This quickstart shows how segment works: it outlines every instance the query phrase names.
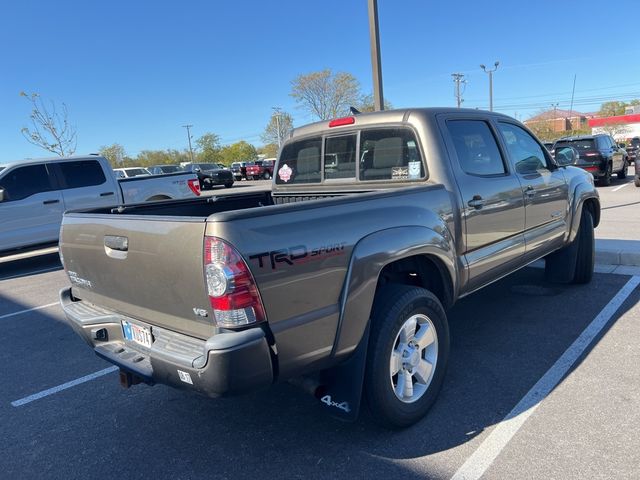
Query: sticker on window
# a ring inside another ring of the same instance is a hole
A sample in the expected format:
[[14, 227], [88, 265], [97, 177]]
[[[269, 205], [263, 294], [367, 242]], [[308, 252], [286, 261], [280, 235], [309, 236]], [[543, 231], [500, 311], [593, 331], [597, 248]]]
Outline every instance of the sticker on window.
[[281, 180], [287, 183], [290, 179], [292, 174], [293, 173], [291, 168], [286, 164], [284, 164], [278, 171], [278, 175]]
[[392, 167], [391, 176], [392, 180], [403, 180], [409, 178], [409, 171], [408, 167]]
[[408, 177], [411, 179], [419, 179], [420, 177], [421, 166], [421, 162], [417, 161], [413, 161], [408, 163]]

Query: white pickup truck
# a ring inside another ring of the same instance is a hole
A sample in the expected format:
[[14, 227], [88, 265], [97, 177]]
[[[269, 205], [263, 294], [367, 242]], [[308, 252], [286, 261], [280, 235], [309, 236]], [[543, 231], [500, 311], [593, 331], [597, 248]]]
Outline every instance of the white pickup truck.
[[99, 156], [90, 156], [63, 157], [24, 160], [0, 164], [0, 253], [12, 250], [57, 242], [63, 211], [164, 200], [189, 198], [199, 196], [200, 192], [197, 174], [184, 172], [174, 174], [117, 179], [107, 160]]

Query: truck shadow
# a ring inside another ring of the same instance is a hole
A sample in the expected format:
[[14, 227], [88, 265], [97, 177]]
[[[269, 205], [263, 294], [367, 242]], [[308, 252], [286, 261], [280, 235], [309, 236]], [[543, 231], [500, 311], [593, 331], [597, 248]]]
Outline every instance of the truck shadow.
[[[47, 471], [49, 478], [68, 478], [64, 472], [52, 470], [51, 464], [73, 469], [76, 478], [110, 478], [117, 476], [144, 478], [385, 478], [451, 478], [451, 465], [462, 465], [457, 449], [500, 421], [546, 372], [627, 281], [629, 277], [597, 274], [591, 284], [583, 286], [558, 286], [545, 283], [542, 269], [529, 268], [518, 272], [459, 302], [449, 313], [452, 343], [451, 360], [442, 393], [427, 417], [411, 428], [392, 432], [377, 426], [366, 410], [357, 423], [348, 424], [329, 418], [314, 399], [289, 384], [277, 385], [265, 391], [233, 398], [210, 399], [161, 386], [120, 389], [115, 373], [17, 409], [0, 406], [8, 435], [0, 443], [10, 472], [23, 474]], [[76, 337], [77, 348], [67, 347], [69, 366], [91, 364], [91, 368], [102, 368]], [[619, 316], [638, 299], [638, 291], [621, 308], [607, 327], [608, 331]], [[39, 443], [34, 443], [26, 432], [37, 430]], [[70, 445], [81, 445], [82, 459]], [[20, 375], [29, 375], [29, 369], [43, 367], [35, 364]]]
[[24, 258], [19, 258], [14, 260], [0, 258], [0, 281], [9, 279], [25, 277], [36, 274], [54, 271], [63, 269], [57, 251], [56, 253], [38, 254], [32, 254]]

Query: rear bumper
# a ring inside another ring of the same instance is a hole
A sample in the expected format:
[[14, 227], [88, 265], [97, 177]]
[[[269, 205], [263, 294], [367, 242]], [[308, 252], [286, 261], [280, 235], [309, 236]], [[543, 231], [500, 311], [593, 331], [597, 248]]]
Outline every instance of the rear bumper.
[[[60, 291], [60, 302], [69, 324], [94, 350], [96, 354], [148, 384], [159, 383], [182, 389], [193, 390], [211, 397], [242, 393], [265, 387], [271, 384], [274, 378], [270, 348], [263, 331], [259, 327], [242, 331], [218, 334], [205, 341], [157, 327], [150, 326], [136, 320], [92, 304], [73, 300], [70, 287]], [[153, 339], [150, 349], [123, 338], [122, 320], [150, 327]]]

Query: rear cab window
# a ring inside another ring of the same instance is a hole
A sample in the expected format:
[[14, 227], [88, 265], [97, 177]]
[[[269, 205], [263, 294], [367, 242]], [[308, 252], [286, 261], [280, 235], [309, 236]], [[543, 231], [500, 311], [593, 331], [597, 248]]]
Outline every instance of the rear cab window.
[[391, 182], [408, 182], [426, 179], [426, 172], [416, 136], [412, 129], [407, 127], [390, 127], [386, 128], [373, 128], [337, 134], [330, 134], [302, 139], [285, 145], [281, 154], [276, 177], [276, 184], [282, 185], [295, 184]]

